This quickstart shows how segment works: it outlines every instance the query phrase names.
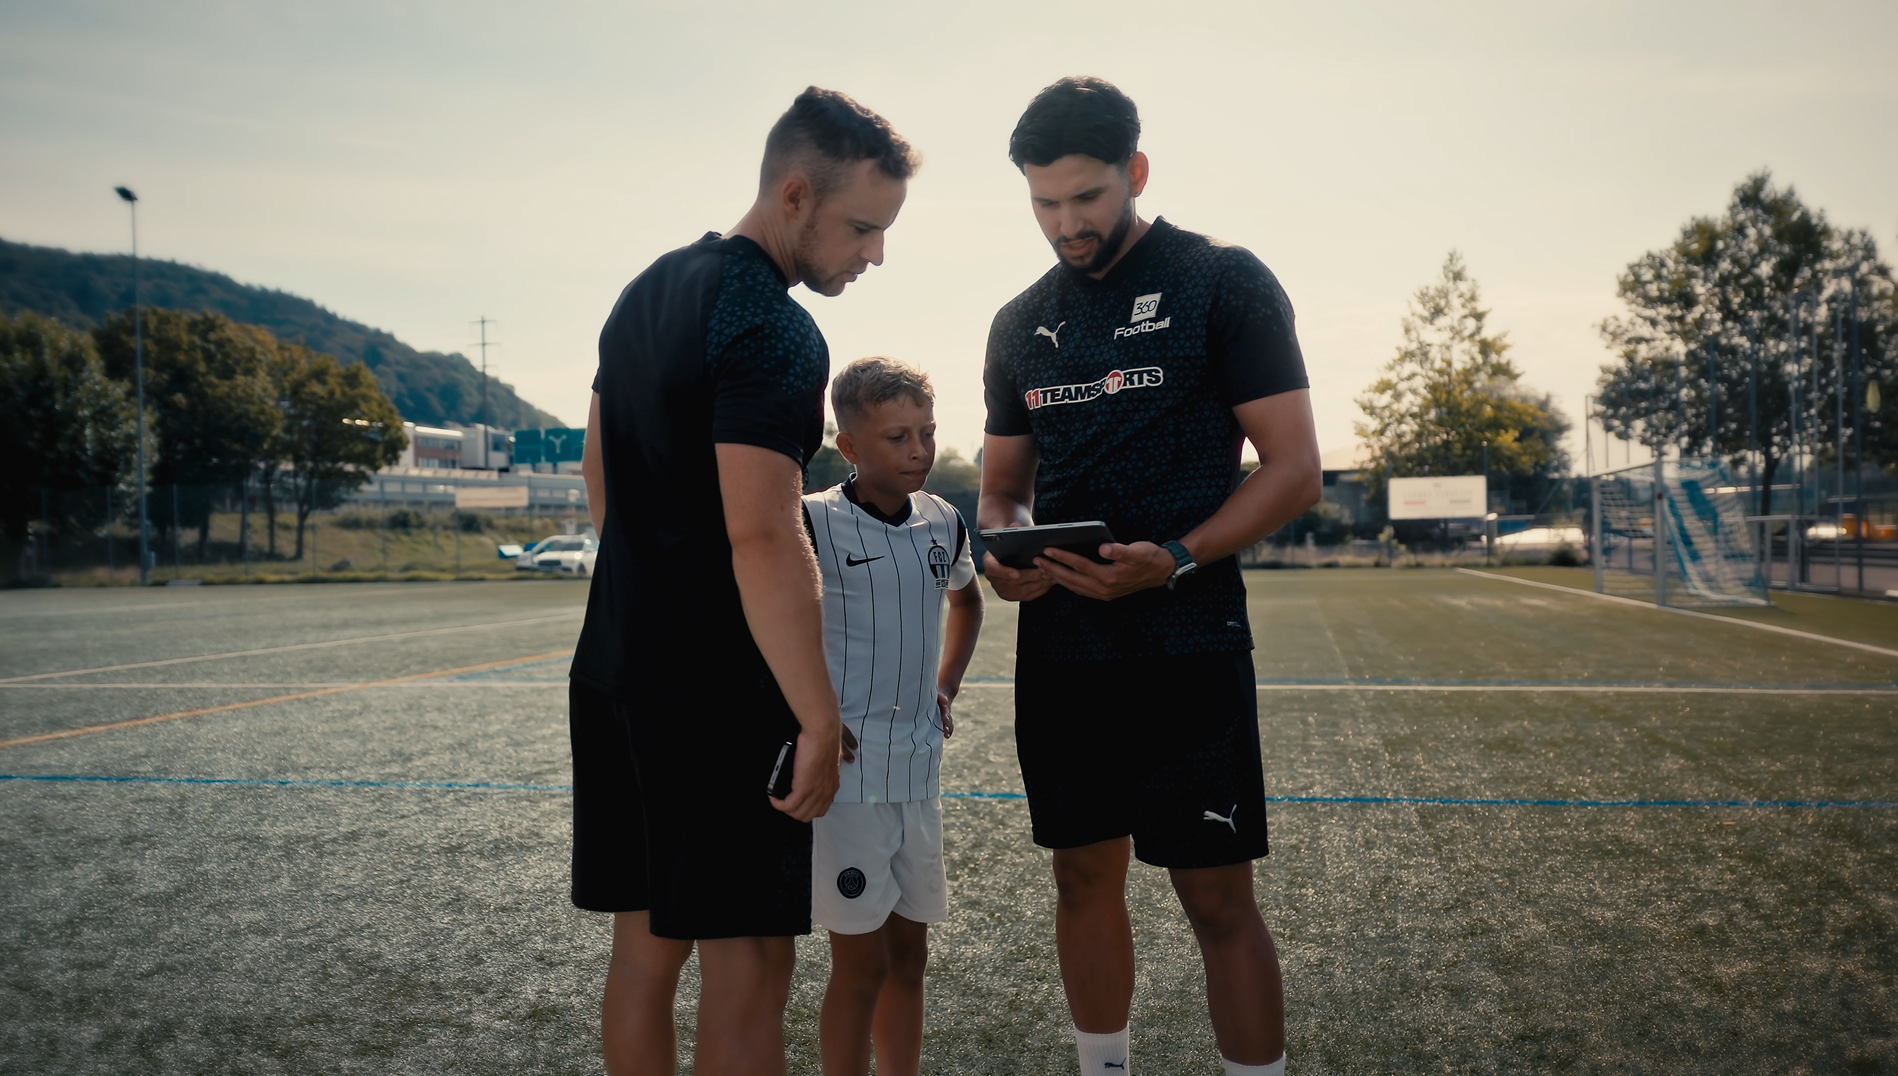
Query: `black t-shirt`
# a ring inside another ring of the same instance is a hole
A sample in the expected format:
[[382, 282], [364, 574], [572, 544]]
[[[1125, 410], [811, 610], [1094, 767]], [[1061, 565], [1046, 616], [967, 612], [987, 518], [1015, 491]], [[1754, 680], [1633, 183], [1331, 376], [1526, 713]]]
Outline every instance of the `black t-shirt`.
[[788, 285], [772, 260], [750, 239], [708, 233], [701, 241], [661, 256], [624, 289], [601, 333], [594, 390], [600, 397], [600, 445], [608, 500], [586, 617], [570, 675], [625, 701], [633, 701], [643, 682], [684, 675], [715, 655], [718, 673], [708, 690], [729, 684], [753, 691], [769, 673], [747, 627], [733, 571], [719, 487], [715, 443], [744, 443], [779, 451], [805, 466], [822, 442], [824, 388], [830, 372], [827, 346], [810, 314], [788, 296]]
[[[1032, 435], [1039, 456], [1033, 512], [1037, 524], [1102, 519], [1121, 542], [1177, 540], [1216, 512], [1239, 481], [1242, 434], [1231, 408], [1252, 400], [1309, 386], [1288, 300], [1273, 274], [1250, 251], [1155, 220], [1145, 236], [1098, 282], [1059, 264], [998, 312], [990, 331], [985, 368], [986, 433], [1001, 436]], [[1151, 589], [1106, 603], [1058, 587], [1021, 607], [1018, 652], [1068, 660], [1246, 650], [1252, 646], [1238, 561], [1230, 556], [1186, 576], [1175, 590]]]

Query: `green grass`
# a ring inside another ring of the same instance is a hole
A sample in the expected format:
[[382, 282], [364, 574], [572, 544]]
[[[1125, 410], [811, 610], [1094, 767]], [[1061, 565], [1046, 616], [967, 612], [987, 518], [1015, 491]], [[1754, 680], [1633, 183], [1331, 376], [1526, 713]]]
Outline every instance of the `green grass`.
[[[0, 1072], [597, 1072], [597, 1000], [607, 943], [606, 921], [565, 904], [568, 804], [564, 794], [0, 781]], [[1260, 903], [1284, 956], [1293, 1072], [1898, 1072], [1897, 810], [1273, 803], [1273, 855], [1256, 866]], [[1450, 571], [1249, 572], [1269, 792], [1274, 795], [1532, 799], [1894, 800], [1898, 694], [1527, 690], [1537, 685], [1895, 684], [1898, 658]], [[0, 598], [0, 676], [517, 619], [524, 625], [73, 677], [176, 687], [0, 689], [0, 738], [284, 693], [283, 683], [367, 680], [543, 652], [570, 644], [579, 621], [524, 622], [578, 609], [581, 587], [369, 586], [26, 592]], [[471, 686], [377, 688], [0, 750], [0, 773], [566, 783], [563, 666], [550, 661]], [[1020, 801], [949, 799], [945, 808], [953, 913], [935, 930], [925, 1072], [1060, 1073], [1074, 1066], [1052, 940], [1052, 882]], [[1140, 956], [1134, 1062], [1147, 1073], [1217, 1073], [1193, 945], [1160, 871], [1136, 867], [1129, 890]], [[994, 602], [944, 766], [948, 791], [1019, 791], [1010, 708], [1014, 615]], [[1811, 598], [1766, 611], [1798, 629], [1883, 644], [1898, 608]], [[816, 1072], [815, 1023], [826, 964], [822, 935], [803, 940], [788, 1022], [793, 1072]], [[689, 970], [679, 1020], [688, 1045], [696, 980]], [[1474, 691], [1442, 691], [1446, 681], [1512, 681]]]

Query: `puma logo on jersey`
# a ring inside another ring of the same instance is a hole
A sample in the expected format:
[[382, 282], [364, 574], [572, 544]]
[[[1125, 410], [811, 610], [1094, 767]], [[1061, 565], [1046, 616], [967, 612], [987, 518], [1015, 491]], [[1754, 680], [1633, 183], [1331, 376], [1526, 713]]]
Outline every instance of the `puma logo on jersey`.
[[1023, 393], [1027, 408], [1031, 410], [1059, 404], [1091, 401], [1103, 395], [1114, 395], [1126, 389], [1158, 386], [1165, 380], [1161, 367], [1146, 367], [1124, 370], [1113, 370], [1100, 380], [1091, 383], [1035, 388]]
[[1057, 335], [1065, 325], [1064, 320], [1051, 331], [1044, 326], [1037, 326], [1035, 335], [1048, 337], [1058, 350], [1059, 344]]
[[1223, 816], [1211, 810], [1203, 811], [1203, 820], [1220, 822], [1228, 825], [1236, 836], [1236, 825], [1234, 821], [1236, 814], [1236, 803], [1229, 810], [1229, 815]]
[[860, 566], [877, 560], [884, 559], [884, 555], [859, 559], [847, 555], [845, 559], [846, 565], [850, 567]]

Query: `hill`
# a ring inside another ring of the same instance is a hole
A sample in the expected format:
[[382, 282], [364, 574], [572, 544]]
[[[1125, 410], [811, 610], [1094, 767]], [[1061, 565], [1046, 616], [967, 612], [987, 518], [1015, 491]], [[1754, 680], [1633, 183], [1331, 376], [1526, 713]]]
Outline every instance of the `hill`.
[[[418, 351], [388, 333], [344, 318], [309, 300], [289, 293], [241, 284], [226, 275], [178, 263], [143, 259], [145, 304], [164, 308], [215, 311], [242, 323], [261, 325], [279, 337], [334, 355], [344, 362], [366, 363], [403, 417], [418, 424], [473, 423], [479, 418], [481, 374], [463, 354]], [[133, 263], [128, 255], [81, 254], [0, 240], [0, 313], [36, 312], [77, 328], [90, 328], [112, 313], [133, 304]], [[512, 387], [490, 377], [488, 403], [493, 425], [526, 428], [565, 425], [560, 420], [521, 399]]]

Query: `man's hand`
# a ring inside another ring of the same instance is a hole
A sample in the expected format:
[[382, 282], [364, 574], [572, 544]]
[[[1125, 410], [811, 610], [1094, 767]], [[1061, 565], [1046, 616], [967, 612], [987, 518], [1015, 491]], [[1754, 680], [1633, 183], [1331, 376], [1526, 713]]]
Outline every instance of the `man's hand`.
[[785, 799], [769, 798], [773, 806], [800, 822], [807, 822], [826, 813], [840, 786], [839, 764], [842, 726], [839, 722], [827, 731], [802, 731], [796, 741], [792, 791]]
[[984, 562], [986, 577], [998, 596], [1010, 602], [1023, 602], [1033, 600], [1045, 594], [1053, 585], [1053, 581], [1039, 569], [1015, 569], [1002, 564], [990, 553], [984, 552]]
[[1100, 564], [1078, 554], [1056, 548], [1048, 548], [1035, 562], [1050, 581], [1083, 596], [1107, 601], [1165, 584], [1176, 569], [1175, 558], [1167, 550], [1151, 542], [1138, 542], [1131, 544], [1103, 543], [1098, 552], [1111, 563]]
[[945, 741], [953, 735], [954, 727], [954, 721], [951, 715], [952, 697], [946, 692], [939, 690], [937, 696], [939, 707], [940, 721]]

